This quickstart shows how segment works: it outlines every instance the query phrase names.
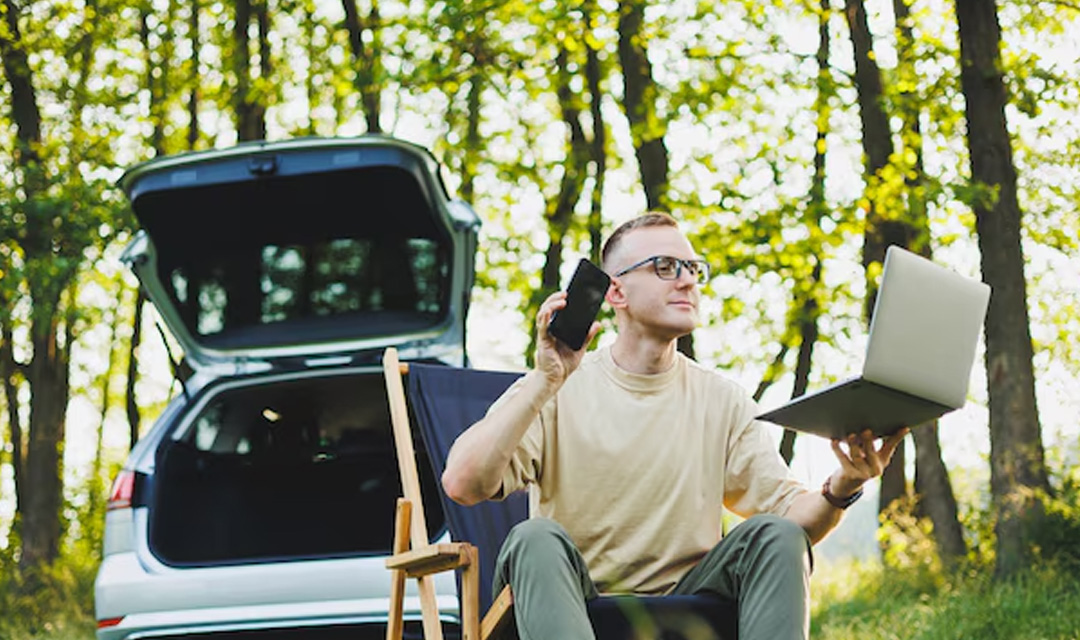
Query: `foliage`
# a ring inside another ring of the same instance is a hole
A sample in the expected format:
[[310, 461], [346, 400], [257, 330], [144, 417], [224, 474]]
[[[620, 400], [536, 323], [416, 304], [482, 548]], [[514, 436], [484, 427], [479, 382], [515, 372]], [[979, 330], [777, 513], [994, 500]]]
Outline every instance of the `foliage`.
[[[995, 515], [987, 488], [981, 485], [977, 492], [960, 496], [960, 519], [967, 539], [969, 554], [956, 566], [944, 567], [937, 554], [932, 525], [929, 519], [918, 514], [917, 507], [910, 497], [896, 502], [882, 514], [878, 537], [883, 553], [882, 561], [885, 566], [907, 572], [909, 576], [921, 575], [928, 580], [939, 580], [942, 574], [949, 573], [974, 575], [992, 570], [995, 559]], [[1034, 526], [1031, 536], [1037, 560], [1042, 563], [1050, 563], [1064, 570], [1080, 570], [1080, 549], [1076, 546], [1080, 537], [1080, 467], [1071, 467], [1065, 464], [1053, 468], [1059, 470], [1052, 473], [1052, 492], [1038, 494], [1045, 514]]]
[[1075, 543], [1080, 539], [1079, 467], [1064, 464], [1053, 479], [1054, 494], [1041, 496], [1047, 514], [1033, 538], [1038, 546], [1037, 562], [1011, 580], [996, 581], [992, 578], [994, 563], [994, 519], [987, 488], [961, 496], [962, 519], [971, 543], [970, 555], [953, 567], [943, 567], [936, 554], [928, 519], [915, 517], [911, 502], [898, 502], [884, 516], [879, 534], [885, 550], [882, 562], [850, 562], [820, 568], [813, 578], [814, 612], [812, 618], [812, 637], [830, 640], [877, 637], [883, 640], [950, 640], [958, 638], [977, 638], [993, 640], [1076, 640], [1080, 635], [1080, 556]]
[[885, 574], [882, 566], [871, 564], [838, 565], [818, 572], [813, 579], [814, 601], [811, 636], [823, 640], [843, 640], [865, 638], [885, 640], [954, 640], [958, 638], [979, 638], [983, 640], [1076, 640], [1080, 626], [1080, 580], [1075, 572], [1052, 562], [1032, 568], [1012, 581], [994, 584], [987, 571], [948, 576], [911, 567]]
[[[65, 640], [70, 639], [91, 640], [94, 636], [95, 623], [93, 613], [93, 583], [99, 559], [97, 553], [65, 552], [52, 565], [41, 568], [33, 578], [20, 574], [17, 562], [9, 551], [15, 546], [11, 545], [0, 554], [0, 640]], [[35, 585], [32, 591], [26, 588], [32, 579]]]

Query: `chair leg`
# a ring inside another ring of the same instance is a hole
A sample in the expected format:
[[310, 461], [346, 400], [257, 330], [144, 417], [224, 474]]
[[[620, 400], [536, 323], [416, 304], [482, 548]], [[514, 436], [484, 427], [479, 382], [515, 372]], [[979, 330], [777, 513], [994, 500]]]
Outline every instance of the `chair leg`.
[[502, 589], [489, 608], [481, 623], [480, 640], [487, 640], [501, 631], [511, 619], [513, 603], [513, 597], [509, 584]]
[[441, 625], [439, 618], [433, 575], [426, 575], [418, 578], [424, 634], [425, 640], [443, 640]]
[[[406, 575], [404, 570], [391, 570], [391, 587], [386, 640], [402, 640], [403, 634], [403, 604]], [[396, 507], [393, 549], [393, 554], [408, 552], [411, 514], [411, 502], [403, 498], [398, 498]]]
[[462, 577], [462, 589], [460, 606], [462, 618], [462, 640], [480, 640], [480, 624], [479, 601], [480, 594], [479, 557], [477, 548], [471, 544], [466, 547], [469, 559], [469, 563], [463, 568]]

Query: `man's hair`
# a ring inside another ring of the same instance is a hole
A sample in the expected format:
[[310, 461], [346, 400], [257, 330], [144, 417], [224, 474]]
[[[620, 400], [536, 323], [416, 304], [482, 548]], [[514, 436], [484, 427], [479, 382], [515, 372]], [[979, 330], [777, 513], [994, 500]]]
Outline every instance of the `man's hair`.
[[663, 212], [649, 212], [630, 220], [618, 226], [605, 243], [601, 252], [601, 261], [606, 266], [609, 258], [614, 252], [626, 234], [636, 229], [652, 227], [671, 227], [678, 228], [678, 222], [670, 215]]

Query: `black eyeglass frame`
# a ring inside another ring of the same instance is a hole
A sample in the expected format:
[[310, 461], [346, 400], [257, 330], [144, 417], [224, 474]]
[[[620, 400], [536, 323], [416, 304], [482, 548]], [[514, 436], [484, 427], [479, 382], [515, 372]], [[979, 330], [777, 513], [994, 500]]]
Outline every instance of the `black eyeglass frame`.
[[[699, 284], [703, 284], [709, 280], [710, 270], [709, 265], [705, 260], [697, 259], [683, 259], [661, 255], [655, 255], [644, 259], [615, 273], [615, 277], [620, 277], [651, 262], [656, 276], [663, 280], [676, 280], [680, 278], [684, 267], [694, 276]], [[666, 277], [661, 275], [659, 260], [669, 260], [675, 262], [675, 273], [673, 277]]]

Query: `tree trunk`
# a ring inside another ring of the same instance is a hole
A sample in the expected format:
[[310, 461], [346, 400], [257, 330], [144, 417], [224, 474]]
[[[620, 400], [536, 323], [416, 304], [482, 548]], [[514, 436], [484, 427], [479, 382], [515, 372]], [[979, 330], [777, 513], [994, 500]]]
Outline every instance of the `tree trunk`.
[[[622, 71], [624, 90], [623, 106], [629, 125], [646, 199], [647, 208], [651, 211], [669, 211], [669, 158], [664, 139], [667, 124], [657, 113], [658, 90], [652, 75], [643, 29], [646, 2], [639, 0], [624, 0], [619, 3], [618, 40], [618, 57]], [[695, 358], [693, 333], [678, 338], [677, 349], [691, 359]]]
[[[938, 434], [937, 420], [914, 429], [912, 433], [915, 447], [915, 487], [917, 514], [930, 518], [938, 553], [946, 567], [950, 567], [966, 555], [966, 545], [958, 516], [957, 504], [949, 476], [941, 456]], [[903, 165], [909, 217], [917, 232], [910, 248], [926, 257], [931, 258], [930, 237], [926, 198], [926, 182], [923, 161], [923, 146], [920, 121], [921, 109], [919, 97], [908, 90], [902, 90], [897, 98], [897, 104], [903, 124], [901, 134], [902, 146], [912, 154], [902, 154], [903, 158], [913, 158], [911, 166]], [[902, 87], [914, 86], [918, 79], [915, 64], [913, 25], [907, 0], [893, 0], [897, 29], [898, 72]]]
[[995, 573], [998, 578], [1013, 577], [1032, 560], [1031, 537], [1042, 516], [1042, 506], [1034, 492], [1049, 490], [1034, 387], [1033, 354], [1028, 315], [1021, 235], [1021, 214], [1016, 191], [1016, 175], [1005, 115], [1007, 99], [1000, 59], [1001, 34], [994, 0], [955, 0], [961, 49], [961, 82], [964, 95], [972, 182], [983, 192], [973, 203], [984, 280], [993, 288], [985, 328], [991, 450], [991, 490], [997, 514], [997, 552]]
[[[562, 164], [564, 170], [557, 195], [547, 203], [545, 218], [548, 234], [548, 243], [541, 275], [541, 286], [532, 294], [527, 317], [534, 317], [543, 300], [549, 295], [560, 288], [560, 274], [564, 244], [572, 223], [574, 210], [582, 194], [590, 153], [590, 148], [581, 125], [581, 110], [578, 98], [571, 86], [572, 74], [569, 68], [568, 51], [561, 47], [556, 59], [557, 86], [556, 91], [562, 120], [568, 131], [566, 146], [566, 159]], [[527, 356], [530, 366], [535, 349], [536, 334], [532, 332]]]
[[0, 328], [2, 332], [0, 347], [0, 373], [3, 377], [3, 383], [11, 443], [14, 493], [15, 497], [15, 513], [21, 512], [22, 496], [22, 480], [25, 463], [23, 443], [24, 437], [20, 417], [20, 402], [18, 396], [18, 383], [16, 377], [19, 367], [13, 356], [13, 338], [10, 326], [10, 319], [5, 310], [9, 309], [7, 300], [0, 300], [0, 307], [4, 308], [6, 317]]
[[[819, 13], [819, 46], [816, 53], [817, 71], [815, 104], [816, 122], [814, 170], [809, 196], [808, 211], [810, 222], [815, 229], [820, 229], [821, 220], [828, 210], [825, 194], [827, 136], [829, 129], [830, 99], [834, 93], [831, 89], [829, 60], [830, 44], [829, 19], [831, 10], [829, 0], [820, 0]], [[813, 350], [819, 337], [818, 319], [820, 315], [817, 293], [822, 276], [821, 258], [817, 246], [811, 246], [813, 265], [809, 278], [795, 282], [794, 307], [798, 314], [799, 346], [796, 364], [792, 398], [803, 396], [808, 386]], [[785, 428], [781, 441], [780, 454], [789, 465], [793, 458], [797, 431]]]
[[[867, 291], [865, 313], [869, 323], [876, 297], [876, 284], [870, 276], [872, 265], [882, 263], [886, 249], [891, 243], [907, 247], [906, 236], [897, 237], [897, 231], [904, 229], [906, 223], [889, 219], [880, 211], [874, 192], [879, 181], [880, 172], [888, 163], [893, 151], [889, 121], [882, 105], [883, 95], [881, 76], [873, 51], [873, 41], [862, 0], [846, 0], [845, 15], [849, 27], [855, 61], [855, 83], [858, 95], [869, 207], [866, 211], [863, 254], [863, 265], [867, 272]], [[892, 502], [907, 494], [905, 471], [906, 442], [901, 442], [881, 479], [879, 512], [883, 512]]]
[[[29, 437], [25, 461], [20, 473], [18, 511], [21, 517], [22, 535], [21, 569], [29, 570], [51, 561], [58, 552], [60, 528], [59, 513], [61, 493], [59, 465], [66, 405], [66, 360], [57, 344], [58, 327], [55, 321], [61, 287], [53, 287], [45, 291], [31, 282], [32, 316], [30, 331], [34, 357], [24, 371], [31, 393]], [[22, 207], [34, 202], [44, 190], [46, 181], [39, 151], [41, 143], [41, 119], [26, 48], [21, 37], [18, 8], [12, 0], [3, 0], [5, 28], [0, 30], [0, 54], [11, 94], [12, 119], [16, 128], [15, 164], [22, 177]], [[43, 259], [48, 252], [50, 235], [42, 227], [48, 214], [40, 211], [28, 212], [25, 225], [24, 262], [29, 263]], [[17, 416], [12, 428], [21, 442], [22, 437]]]
[[466, 201], [472, 203], [475, 196], [475, 182], [477, 165], [483, 148], [483, 142], [480, 132], [482, 100], [481, 101], [484, 84], [484, 78], [480, 70], [474, 70], [470, 77], [467, 99], [466, 129], [462, 163], [462, 183], [461, 190], [462, 198]]
[[[12, 120], [16, 130], [15, 161], [10, 171], [19, 184], [11, 190], [9, 206], [22, 216], [18, 233], [9, 239], [21, 249], [22, 269], [6, 276], [15, 280], [28, 310], [27, 339], [31, 354], [28, 365], [7, 363], [8, 370], [16, 366], [24, 375], [31, 396], [25, 458], [19, 472], [19, 511], [22, 543], [19, 565], [25, 576], [24, 591], [33, 592], [39, 583], [37, 569], [57, 558], [61, 533], [62, 459], [65, 418], [69, 394], [70, 350], [75, 338], [75, 277], [92, 234], [82, 236], [67, 223], [82, 213], [57, 204], [65, 201], [45, 193], [50, 180], [42, 154], [41, 115], [35, 96], [26, 43], [20, 38], [18, 6], [11, 0], [2, 0], [5, 25], [0, 28], [0, 55], [11, 92]], [[75, 78], [71, 86], [74, 92], [73, 119], [77, 124], [81, 115], [84, 79]], [[82, 177], [77, 172], [56, 182], [81, 194]], [[82, 72], [90, 68], [91, 43], [85, 39], [74, 47], [83, 52]], [[82, 138], [78, 124], [70, 144]], [[5, 340], [10, 342], [12, 327], [4, 326]], [[78, 158], [80, 148], [70, 150]]]
[[22, 554], [20, 558], [20, 569], [31, 570], [51, 562], [58, 556], [61, 531], [60, 510], [62, 499], [62, 457], [66, 409], [68, 398], [68, 369], [67, 344], [62, 348], [58, 343], [58, 327], [56, 321], [58, 301], [38, 298], [35, 302], [35, 310], [42, 309], [41, 314], [31, 328], [34, 355], [27, 369], [27, 378], [31, 391], [31, 399], [29, 428], [30, 436], [25, 469], [24, 505], [22, 511]]
[[187, 107], [189, 122], [187, 137], [187, 149], [195, 150], [201, 137], [199, 121], [198, 121], [200, 97], [200, 80], [201, 76], [200, 67], [201, 36], [200, 31], [200, 0], [191, 0], [191, 5], [189, 19], [189, 26], [191, 45], [191, 52], [192, 75], [190, 79], [190, 93], [188, 98]]
[[265, 123], [260, 117], [260, 110], [252, 84], [250, 43], [249, 30], [252, 19], [252, 5], [250, 0], [235, 0], [235, 21], [233, 31], [233, 55], [232, 66], [235, 78], [233, 105], [237, 120], [237, 133], [239, 142], [265, 139]]
[[149, 94], [149, 119], [154, 125], [150, 141], [150, 145], [157, 155], [164, 155], [166, 145], [164, 123], [167, 117], [168, 99], [171, 89], [169, 82], [172, 63], [174, 46], [172, 30], [172, 24], [175, 0], [170, 0], [160, 31], [160, 47], [155, 55], [149, 19], [154, 9], [148, 3], [144, 4], [140, 14], [140, 35], [145, 57], [145, 81]]
[[[355, 0], [342, 0], [346, 27], [349, 33], [349, 41], [356, 66], [355, 82], [361, 97], [368, 133], [381, 133], [382, 129], [380, 123], [381, 99], [380, 74], [381, 76], [379, 41], [381, 19], [379, 14], [377, 0], [371, 0], [371, 8], [366, 18], [361, 18]], [[363, 39], [364, 30], [372, 32], [371, 47], [367, 47]]]
[[272, 52], [269, 39], [271, 28], [268, 0], [255, 0], [251, 6], [257, 27], [259, 63], [259, 90], [255, 94], [253, 109], [257, 123], [259, 139], [265, 139], [267, 130], [266, 125], [267, 106], [270, 100], [269, 92], [273, 86], [272, 69]]
[[6, 29], [0, 29], [0, 57], [10, 89], [10, 100], [12, 120], [16, 127], [15, 164], [23, 170], [23, 191], [27, 200], [41, 192], [45, 186], [43, 174], [40, 167], [41, 119], [27, 53], [21, 34], [18, 22], [20, 13], [18, 5], [12, 0], [3, 0], [3, 12]]
[[785, 368], [784, 361], [791, 347], [789, 343], [790, 336], [786, 334], [781, 339], [780, 349], [770, 364], [767, 368], [752, 397], [755, 402], [760, 401], [767, 389], [773, 385]]
[[[110, 324], [106, 368], [100, 380], [101, 406], [98, 428], [96, 432], [95, 447], [95, 453], [91, 468], [91, 477], [88, 511], [92, 514], [96, 514], [99, 506], [99, 493], [96, 489], [102, 482], [103, 452], [103, 441], [109, 410], [111, 406], [111, 384], [117, 359], [117, 352], [120, 347], [117, 343], [119, 328], [121, 321], [120, 306], [113, 308], [113, 314]], [[122, 279], [117, 277], [114, 281], [115, 290], [121, 295], [124, 289]]]
[[634, 0], [624, 0], [619, 3], [618, 40], [618, 55], [623, 74], [624, 88], [623, 104], [628, 121], [649, 210], [668, 210], [668, 153], [665, 145], [666, 123], [658, 117], [656, 110], [657, 90], [653, 77], [642, 30], [646, 3]]
[[602, 74], [601, 64], [598, 52], [592, 43], [591, 35], [594, 31], [595, 8], [591, 2], [586, 4], [584, 19], [587, 31], [584, 40], [586, 55], [585, 74], [589, 98], [590, 116], [592, 123], [592, 141], [590, 147], [590, 155], [594, 170], [593, 172], [594, 182], [587, 225], [590, 243], [590, 258], [596, 264], [600, 264], [601, 260], [603, 222], [602, 213], [602, 200], [607, 168], [606, 162], [607, 144], [606, 126], [603, 119], [602, 110], [603, 93], [600, 85]]
[[571, 87], [571, 74], [567, 49], [561, 49], [557, 57], [557, 70], [559, 81], [556, 92], [563, 122], [569, 133], [566, 146], [567, 157], [563, 165], [564, 169], [557, 196], [548, 203], [546, 214], [549, 241], [542, 273], [540, 300], [559, 288], [563, 246], [573, 219], [574, 208], [581, 197], [590, 150], [581, 123], [581, 109], [577, 97]]
[[[822, 266], [815, 255], [815, 263], [806, 286], [809, 292], [796, 298], [797, 322], [799, 333], [799, 349], [797, 355], [792, 398], [800, 397], [806, 393], [812, 362], [813, 351], [819, 335], [818, 322], [820, 311], [815, 293], [820, 283]], [[781, 454], [790, 465], [794, 453], [795, 431], [786, 428], [781, 443]]]
[[145, 57], [145, 80], [149, 95], [149, 119], [153, 126], [150, 141], [150, 145], [157, 157], [165, 154], [165, 134], [164, 119], [165, 107], [164, 103], [167, 62], [154, 55], [149, 19], [152, 9], [147, 3], [140, 14], [140, 35]]
[[953, 567], [958, 560], [964, 557], [967, 549], [958, 517], [958, 507], [947, 471], [941, 456], [938, 433], [938, 425], [936, 420], [911, 430], [915, 445], [915, 490], [919, 512], [929, 517], [933, 527], [933, 532], [939, 555], [946, 567]]
[[136, 395], [136, 385], [138, 370], [139, 349], [142, 337], [142, 318], [143, 308], [146, 302], [146, 297], [140, 285], [136, 293], [133, 324], [129, 348], [125, 394], [125, 401], [127, 418], [129, 425], [129, 450], [133, 449], [139, 438], [141, 417]]

